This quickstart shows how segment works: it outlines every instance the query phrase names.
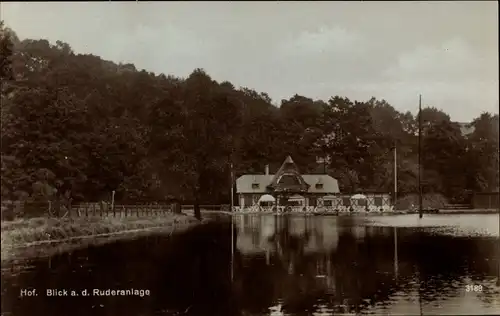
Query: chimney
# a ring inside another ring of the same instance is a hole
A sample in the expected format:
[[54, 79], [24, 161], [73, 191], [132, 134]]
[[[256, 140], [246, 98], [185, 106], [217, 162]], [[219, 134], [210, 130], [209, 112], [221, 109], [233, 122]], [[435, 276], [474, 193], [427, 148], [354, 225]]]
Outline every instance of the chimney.
[[267, 163], [265, 166], [265, 175], [269, 175], [269, 166]]

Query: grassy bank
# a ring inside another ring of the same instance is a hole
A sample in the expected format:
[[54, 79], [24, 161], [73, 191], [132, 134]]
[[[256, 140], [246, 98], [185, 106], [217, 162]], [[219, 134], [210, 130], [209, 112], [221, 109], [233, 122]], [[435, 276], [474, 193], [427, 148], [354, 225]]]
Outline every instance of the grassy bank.
[[36, 256], [49, 255], [55, 252], [66, 251], [85, 246], [144, 235], [157, 231], [171, 233], [175, 230], [189, 227], [198, 222], [194, 217], [170, 214], [156, 217], [124, 217], [120, 218], [110, 217], [50, 218], [19, 219], [12, 221], [2, 221], [1, 226], [1, 254], [2, 264], [17, 259], [24, 259]]

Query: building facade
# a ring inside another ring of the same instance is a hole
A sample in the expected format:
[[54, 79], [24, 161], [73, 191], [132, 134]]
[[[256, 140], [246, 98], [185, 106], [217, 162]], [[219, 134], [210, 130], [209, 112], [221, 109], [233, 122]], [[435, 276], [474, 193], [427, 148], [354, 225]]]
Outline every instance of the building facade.
[[264, 201], [271, 201], [274, 206], [291, 206], [295, 208], [306, 208], [315, 207], [323, 203], [324, 198], [337, 199], [340, 192], [339, 189], [338, 181], [332, 177], [326, 174], [301, 174], [290, 156], [288, 156], [276, 174], [269, 174], [269, 169], [267, 165], [264, 174], [248, 174], [240, 176], [236, 181], [236, 191], [238, 198], [239, 207], [243, 209], [258, 206], [265, 196], [270, 198]]
[[496, 192], [487, 192], [475, 193], [472, 200], [472, 207], [475, 209], [498, 209], [500, 204], [500, 194], [497, 190]]

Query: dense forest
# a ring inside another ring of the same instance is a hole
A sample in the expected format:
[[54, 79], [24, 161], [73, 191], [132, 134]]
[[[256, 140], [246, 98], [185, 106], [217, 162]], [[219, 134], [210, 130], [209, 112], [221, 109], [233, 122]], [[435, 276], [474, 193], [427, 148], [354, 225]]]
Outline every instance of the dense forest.
[[[117, 64], [94, 55], [74, 53], [69, 44], [59, 41], [52, 43], [46, 40], [19, 39], [14, 31], [1, 25], [1, 161], [2, 167], [1, 192], [3, 200], [38, 200], [63, 199], [77, 201], [96, 201], [109, 198], [114, 189], [117, 202], [161, 201], [176, 199], [191, 203], [225, 203], [229, 200], [230, 166], [232, 162], [236, 176], [246, 173], [263, 173], [265, 164], [270, 164], [271, 173], [276, 171], [287, 155], [291, 155], [303, 173], [321, 173], [325, 171], [337, 179], [343, 192], [380, 191], [391, 192], [393, 188], [393, 147], [397, 145], [398, 163], [398, 185], [400, 194], [418, 191], [418, 114], [400, 113], [384, 100], [373, 98], [367, 101], [355, 101], [339, 96], [333, 96], [328, 100], [315, 100], [299, 95], [292, 96], [276, 105], [266, 93], [213, 80], [203, 69], [195, 69], [186, 79], [137, 69], [133, 64]], [[424, 107], [421, 113], [423, 130], [422, 159], [423, 192], [440, 192], [453, 203], [465, 202], [471, 192], [498, 190], [499, 115], [484, 113], [470, 122], [471, 133], [467, 134], [445, 113], [433, 107]], [[318, 163], [318, 158], [324, 159], [325, 163]]]

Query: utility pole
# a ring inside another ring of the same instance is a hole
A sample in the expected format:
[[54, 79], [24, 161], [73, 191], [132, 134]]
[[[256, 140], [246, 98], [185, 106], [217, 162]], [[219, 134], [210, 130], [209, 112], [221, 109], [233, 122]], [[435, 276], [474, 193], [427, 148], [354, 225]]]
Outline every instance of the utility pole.
[[231, 195], [230, 198], [231, 203], [230, 205], [231, 207], [230, 212], [233, 212], [234, 202], [234, 183], [233, 168], [233, 164], [231, 161], [230, 166], [230, 183], [231, 181], [230, 194]]
[[234, 204], [234, 189], [233, 164], [231, 161], [230, 166], [230, 175], [231, 181], [230, 179], [231, 185], [230, 193], [231, 195], [230, 199], [231, 203], [230, 205], [231, 227], [231, 281], [233, 281], [234, 277], [234, 233], [235, 235], [234, 228], [234, 218], [233, 214]]
[[422, 135], [422, 116], [421, 99], [422, 99], [421, 95], [419, 95], [419, 99], [418, 130], [418, 175], [419, 197], [419, 218], [423, 218], [422, 199], [422, 189], [421, 180], [422, 174], [421, 176], [422, 160], [421, 156], [422, 139], [421, 141]]
[[397, 144], [395, 140], [394, 145], [394, 207], [396, 207], [397, 197], [397, 159]]

